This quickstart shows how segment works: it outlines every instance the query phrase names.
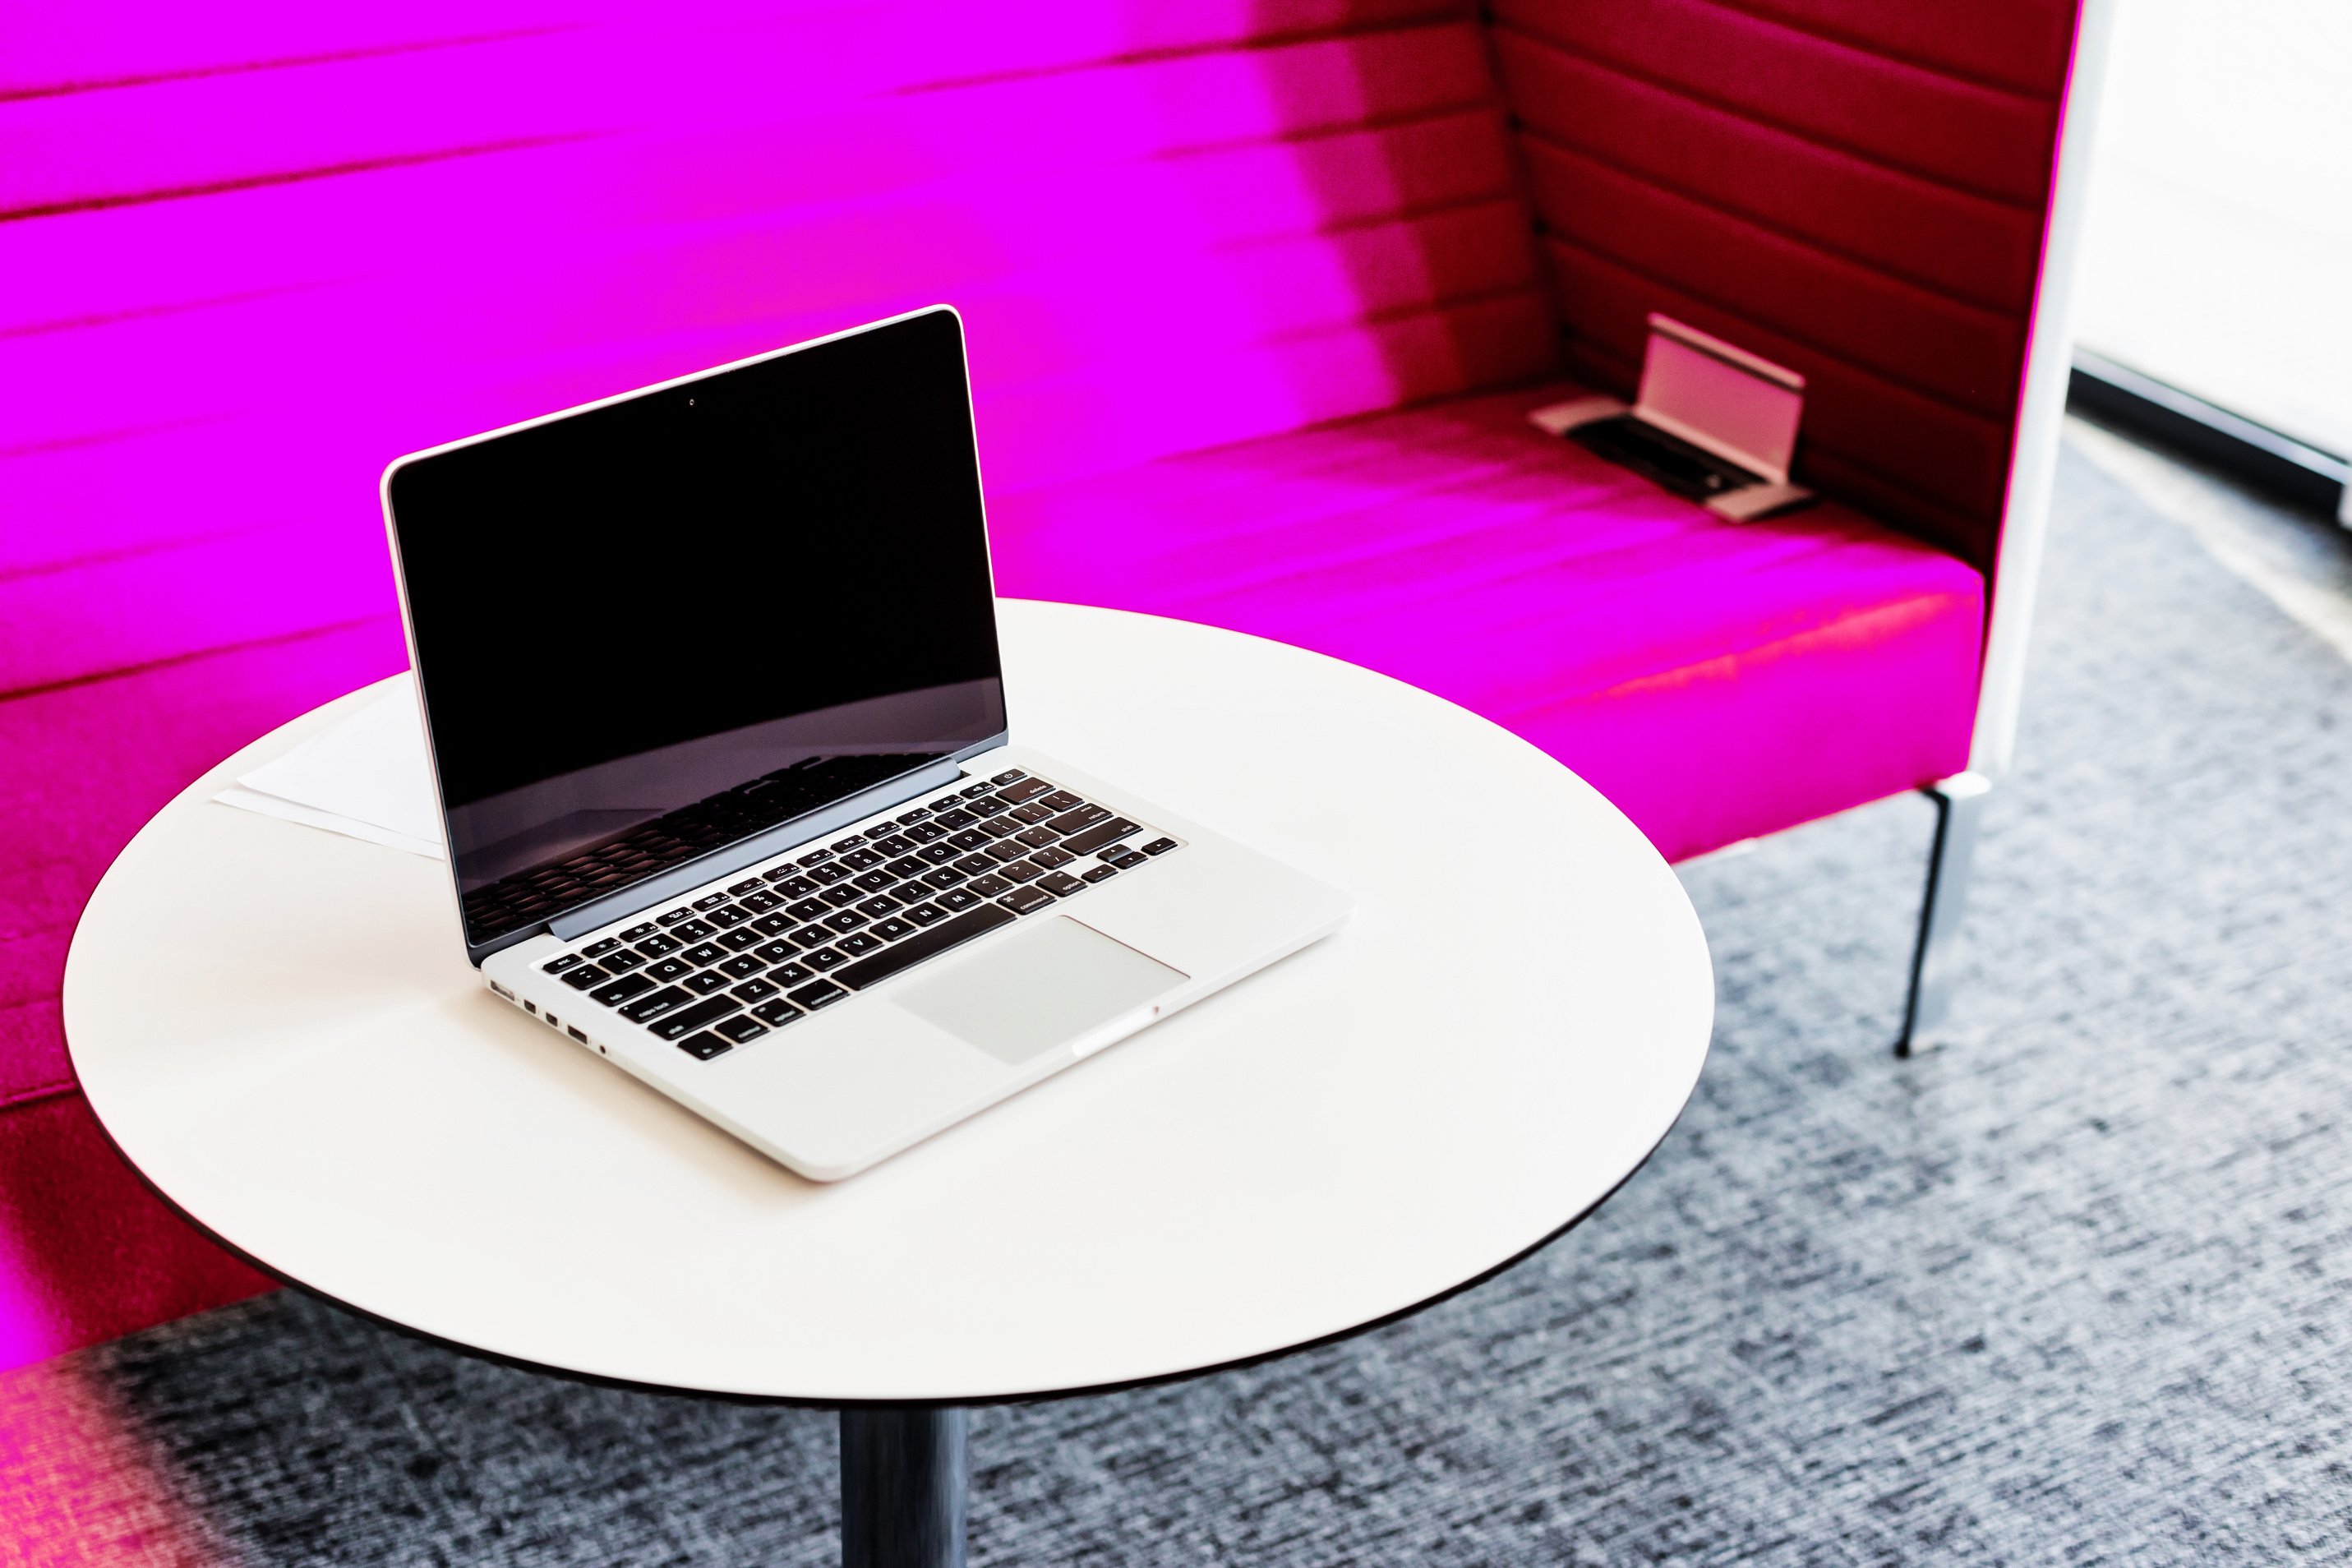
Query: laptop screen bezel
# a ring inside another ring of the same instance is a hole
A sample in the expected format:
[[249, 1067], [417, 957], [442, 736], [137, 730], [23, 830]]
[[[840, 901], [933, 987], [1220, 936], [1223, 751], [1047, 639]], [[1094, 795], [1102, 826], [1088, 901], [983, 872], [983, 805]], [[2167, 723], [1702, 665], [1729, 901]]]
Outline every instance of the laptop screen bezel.
[[[874, 785], [778, 824], [753, 831], [608, 894], [477, 942], [466, 924], [459, 867], [451, 854], [446, 884], [468, 962], [478, 967], [489, 955], [551, 931], [567, 939], [674, 899], [677, 895], [919, 795], [928, 794], [961, 774], [959, 763], [1009, 743], [1010, 699], [1003, 696], [1004, 728]], [[426, 459], [944, 312], [956, 325], [967, 425], [973, 432], [974, 509], [982, 531], [982, 557], [990, 603], [994, 603], [994, 575], [971, 400], [967, 342], [960, 312], [942, 302], [564, 408], [404, 455], [386, 466], [378, 487], [404, 634], [415, 680], [428, 767], [446, 844], [452, 827], [422, 668], [393, 496], [394, 480], [404, 468]]]

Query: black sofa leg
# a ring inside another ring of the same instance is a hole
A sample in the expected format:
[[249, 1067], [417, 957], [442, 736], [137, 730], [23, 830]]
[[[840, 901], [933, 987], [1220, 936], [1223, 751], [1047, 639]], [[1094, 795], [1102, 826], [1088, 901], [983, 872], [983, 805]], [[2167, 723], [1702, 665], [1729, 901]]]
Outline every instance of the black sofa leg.
[[1963, 772], [1928, 786], [1921, 792], [1936, 805], [1937, 813], [1902, 1034], [1895, 1047], [1898, 1058], [1935, 1044], [1948, 1021], [1951, 999], [1951, 983], [1983, 803], [1992, 784], [1981, 774]]

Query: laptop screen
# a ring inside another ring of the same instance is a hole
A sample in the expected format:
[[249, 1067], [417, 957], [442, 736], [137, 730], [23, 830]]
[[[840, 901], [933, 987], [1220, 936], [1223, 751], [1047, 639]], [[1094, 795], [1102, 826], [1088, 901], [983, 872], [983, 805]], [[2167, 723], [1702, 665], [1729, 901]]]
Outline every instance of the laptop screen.
[[981, 493], [959, 318], [943, 308], [406, 460], [389, 473], [385, 489], [469, 948], [481, 948], [1003, 735], [1006, 727]]

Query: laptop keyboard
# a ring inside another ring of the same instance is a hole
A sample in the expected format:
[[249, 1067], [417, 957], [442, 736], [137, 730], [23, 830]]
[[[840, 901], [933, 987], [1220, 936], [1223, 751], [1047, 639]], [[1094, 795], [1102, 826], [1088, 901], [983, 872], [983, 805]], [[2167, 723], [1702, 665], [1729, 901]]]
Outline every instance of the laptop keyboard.
[[764, 870], [686, 900], [541, 964], [593, 1002], [707, 1061], [990, 931], [1052, 907], [1180, 847], [1179, 842], [1017, 768], [871, 824], [824, 847], [807, 848]]

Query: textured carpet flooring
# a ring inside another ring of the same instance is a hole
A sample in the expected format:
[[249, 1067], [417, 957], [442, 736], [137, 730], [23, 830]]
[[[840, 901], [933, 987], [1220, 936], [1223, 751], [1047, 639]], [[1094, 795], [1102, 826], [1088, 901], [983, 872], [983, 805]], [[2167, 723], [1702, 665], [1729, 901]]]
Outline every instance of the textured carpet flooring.
[[[1687, 871], [1718, 960], [1722, 1003], [1715, 1052], [1691, 1110], [1649, 1166], [1588, 1226], [1486, 1286], [1398, 1326], [1256, 1370], [1118, 1396], [981, 1412], [973, 1422], [977, 1563], [2254, 1563], [2352, 1560], [2352, 667], [2075, 453], [2065, 462], [2018, 774], [1994, 799], [1981, 856], [1961, 1046], [1906, 1065], [1889, 1058], [1929, 813], [1917, 800], [1889, 802]], [[0, 1380], [0, 1416], [56, 1430], [0, 1458], [0, 1514], [64, 1520], [32, 1561], [273, 1564], [820, 1564], [835, 1560], [834, 1424], [828, 1416], [583, 1389], [426, 1349], [287, 1293]]]

